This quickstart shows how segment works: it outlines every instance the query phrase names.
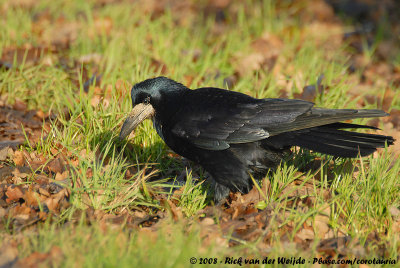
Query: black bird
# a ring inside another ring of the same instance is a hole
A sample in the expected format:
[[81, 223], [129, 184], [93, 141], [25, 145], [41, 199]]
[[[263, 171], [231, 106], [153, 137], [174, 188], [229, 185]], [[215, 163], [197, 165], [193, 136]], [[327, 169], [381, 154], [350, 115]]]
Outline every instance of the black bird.
[[389, 136], [352, 132], [341, 129], [358, 128], [376, 129], [375, 127], [339, 122], [350, 119], [387, 116], [388, 114], [380, 110], [331, 109], [315, 108], [313, 103], [302, 100], [290, 99], [257, 99], [241, 93], [209, 87], [192, 90], [179, 83], [165, 77], [158, 77], [143, 81], [133, 86], [131, 93], [133, 108], [123, 125], [120, 134], [120, 139], [126, 138], [145, 118], [153, 117], [154, 128], [167, 145], [178, 154], [201, 165], [212, 177], [215, 182], [214, 199], [218, 201], [229, 195], [229, 191], [247, 192], [252, 184], [250, 174], [257, 178], [266, 174], [268, 170], [276, 167], [282, 159], [284, 151], [292, 146], [296, 146], [339, 157], [349, 157], [366, 156], [387, 145], [393, 144], [394, 139]]

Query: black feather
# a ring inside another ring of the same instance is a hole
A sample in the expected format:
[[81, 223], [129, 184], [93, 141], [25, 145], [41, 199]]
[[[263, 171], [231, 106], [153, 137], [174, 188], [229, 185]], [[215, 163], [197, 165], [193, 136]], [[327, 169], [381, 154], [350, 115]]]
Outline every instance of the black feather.
[[256, 177], [263, 176], [271, 169], [275, 168], [282, 159], [284, 151], [293, 146], [298, 146], [319, 152], [341, 157], [349, 157], [366, 156], [387, 145], [393, 144], [394, 139], [389, 136], [353, 132], [342, 129], [376, 129], [375, 127], [339, 122], [351, 119], [387, 116], [382, 110], [364, 110], [315, 108], [313, 103], [301, 100], [277, 99], [257, 99], [241, 93], [215, 88], [201, 88], [194, 91], [165, 77], [159, 77], [136, 84], [131, 91], [133, 106], [141, 103], [144, 99], [149, 100], [155, 111], [154, 124], [157, 131], [169, 147], [177, 153], [199, 164], [212, 175], [215, 182], [215, 197], [218, 201], [232, 191], [247, 192], [251, 185], [250, 174]]

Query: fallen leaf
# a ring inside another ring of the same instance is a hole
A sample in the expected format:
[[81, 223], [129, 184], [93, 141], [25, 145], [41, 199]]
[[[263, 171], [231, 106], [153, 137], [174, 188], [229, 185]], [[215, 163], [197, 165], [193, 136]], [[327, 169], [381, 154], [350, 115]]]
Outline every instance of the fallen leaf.
[[57, 267], [61, 261], [63, 256], [62, 250], [57, 246], [53, 246], [50, 250], [49, 252], [45, 253], [38, 252], [34, 252], [27, 257], [19, 260], [17, 263], [19, 267], [46, 267], [44, 266], [53, 267]]
[[38, 205], [38, 202], [39, 198], [38, 194], [30, 189], [25, 193], [24, 198], [26, 205], [29, 206], [33, 207]]
[[397, 207], [393, 205], [393, 207], [392, 205], [389, 209], [391, 215], [396, 218], [400, 216], [400, 209]]
[[69, 171], [67, 170], [61, 173], [59, 172], [56, 173], [55, 180], [58, 181], [62, 181], [68, 178], [69, 174]]
[[328, 224], [329, 220], [330, 219], [326, 216], [317, 215], [315, 218], [313, 225], [315, 230], [317, 231], [317, 236], [321, 239], [323, 239], [330, 229]]
[[59, 158], [57, 158], [52, 160], [45, 166], [49, 169], [48, 170], [54, 173], [62, 173], [63, 171], [64, 166], [61, 159]]
[[113, 26], [113, 22], [111, 18], [109, 17], [105, 17], [103, 18], [95, 18], [94, 22], [95, 32], [100, 35], [100, 34], [104, 34], [109, 35], [111, 31]]
[[201, 221], [201, 223], [202, 225], [207, 226], [214, 225], [215, 223], [214, 219], [213, 219], [209, 217], [205, 218]]
[[6, 195], [7, 197], [6, 202], [9, 203], [17, 201], [22, 198], [23, 198], [24, 195], [22, 189], [21, 191], [20, 187], [14, 187], [10, 186], [7, 188]]
[[345, 237], [339, 237], [328, 239], [322, 240], [317, 246], [317, 250], [318, 252], [322, 252], [330, 256], [335, 256], [338, 251], [343, 251], [343, 249], [347, 248], [348, 244], [350, 243], [351, 237], [347, 236], [343, 236]]
[[167, 206], [166, 207], [171, 214], [172, 218], [173, 216], [174, 221], [182, 220], [183, 218], [182, 208], [181, 207], [177, 207], [171, 200], [167, 200], [167, 201], [163, 203]]
[[9, 154], [9, 151], [10, 147], [8, 146], [6, 147], [4, 147], [0, 149], [0, 161], [2, 161], [6, 160]]
[[57, 211], [59, 204], [59, 200], [55, 198], [47, 198], [44, 203], [45, 203], [50, 211], [55, 212]]
[[21, 171], [17, 168], [11, 173], [15, 176], [14, 177], [18, 178], [22, 178], [22, 179], [26, 178], [29, 174], [24, 172], [19, 172]]
[[3, 250], [0, 250], [0, 267], [13, 267], [13, 263], [17, 260], [18, 254], [18, 250], [17, 243], [3, 241], [0, 245], [0, 248]]
[[314, 231], [310, 229], [306, 228], [301, 229], [296, 235], [299, 238], [303, 240], [314, 240]]
[[13, 108], [18, 111], [25, 111], [27, 108], [27, 104], [21, 100], [20, 99], [16, 99], [15, 104], [14, 102]]
[[16, 166], [23, 166], [25, 161], [24, 159], [24, 155], [22, 151], [15, 151], [13, 161], [14, 162]]
[[152, 58], [151, 61], [150, 66], [154, 72], [160, 72], [160, 74], [165, 75], [168, 73], [168, 69], [165, 63], [160, 60], [158, 60], [154, 58]]
[[[6, 209], [5, 209], [1, 207], [0, 208], [0, 218], [4, 218], [6, 215], [7, 214]], [[1, 261], [1, 257], [0, 259]], [[1, 268], [1, 264], [0, 266]]]
[[23, 140], [21, 139], [17, 139], [19, 140], [6, 140], [0, 141], [0, 148], [9, 147], [13, 149], [15, 149], [19, 146], [23, 144]]

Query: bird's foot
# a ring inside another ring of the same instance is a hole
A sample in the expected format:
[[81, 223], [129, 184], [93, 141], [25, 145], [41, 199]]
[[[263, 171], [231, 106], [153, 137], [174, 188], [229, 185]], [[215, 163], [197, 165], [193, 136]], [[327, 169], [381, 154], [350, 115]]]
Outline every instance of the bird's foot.
[[228, 196], [229, 196], [230, 190], [229, 188], [217, 182], [214, 182], [214, 200], [217, 205], [225, 203]]

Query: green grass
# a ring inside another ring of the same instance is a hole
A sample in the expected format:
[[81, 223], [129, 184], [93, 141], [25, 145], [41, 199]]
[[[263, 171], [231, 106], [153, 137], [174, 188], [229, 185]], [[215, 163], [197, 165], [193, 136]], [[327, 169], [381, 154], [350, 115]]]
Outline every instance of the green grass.
[[[152, 60], [158, 60], [166, 65], [166, 76], [183, 82], [192, 77], [192, 87], [205, 86], [225, 87], [224, 78], [235, 75], [238, 67], [236, 58], [252, 53], [251, 43], [267, 32], [283, 41], [277, 60], [280, 69], [275, 72], [262, 69], [242, 75], [232, 89], [262, 98], [278, 96], [281, 89], [285, 89], [289, 97], [301, 92], [304, 86], [315, 83], [320, 75], [324, 74], [323, 84], [330, 87], [315, 98], [316, 105], [334, 108], [356, 108], [358, 100], [369, 94], [383, 96], [386, 88], [378, 87], [366, 92], [361, 91], [355, 97], [348, 93], [356, 83], [347, 71], [349, 56], [344, 44], [337, 46], [328, 46], [331, 36], [322, 32], [318, 38], [306, 35], [307, 25], [303, 25], [299, 19], [276, 11], [273, 2], [248, 1], [251, 7], [238, 3], [234, 4], [236, 13], [226, 13], [228, 22], [220, 33], [215, 33], [214, 17], [186, 14], [187, 24], [178, 23], [179, 16], [168, 10], [155, 19], [141, 11], [140, 4], [122, 1], [111, 5], [96, 6], [94, 1], [53, 1], [43, 0], [29, 8], [14, 6], [0, 12], [7, 27], [0, 28], [0, 53], [10, 47], [19, 47], [27, 44], [48, 46], [48, 42], [35, 29], [35, 17], [47, 11], [53, 19], [63, 16], [66, 23], [77, 24], [77, 30], [72, 30], [76, 38], [67, 50], [44, 56], [34, 64], [27, 54], [24, 60], [14, 60], [12, 70], [0, 70], [0, 95], [7, 95], [7, 102], [11, 104], [17, 99], [25, 101], [30, 109], [39, 109], [58, 114], [52, 123], [50, 134], [35, 147], [26, 143], [24, 148], [42, 153], [53, 159], [51, 148], [65, 147], [71, 158], [79, 161], [70, 175], [71, 205], [58, 222], [41, 224], [35, 233], [25, 232], [19, 247], [23, 257], [35, 251], [48, 252], [52, 246], [59, 246], [63, 254], [62, 260], [55, 265], [89, 267], [140, 266], [187, 267], [191, 256], [215, 256], [221, 258], [225, 255], [258, 254], [257, 243], [244, 243], [235, 249], [218, 245], [204, 247], [198, 230], [190, 231], [175, 222], [156, 231], [159, 239], [152, 240], [137, 230], [131, 230], [123, 225], [105, 231], [97, 225], [89, 226], [82, 223], [65, 227], [64, 222], [72, 219], [75, 212], [89, 208], [109, 213], [132, 212], [135, 208], [165, 209], [165, 206], [152, 198], [154, 193], [164, 193], [166, 197], [175, 201], [188, 220], [208, 204], [207, 189], [201, 175], [198, 181], [188, 180], [178, 198], [171, 193], [176, 186], [166, 183], [167, 179], [173, 180], [185, 168], [180, 159], [169, 157], [169, 150], [147, 120], [138, 128], [133, 139], [121, 143], [117, 138], [124, 117], [131, 110], [130, 87], [135, 83], [161, 74], [161, 66], [152, 67]], [[312, 225], [315, 217], [329, 210], [329, 225], [336, 233], [347, 234], [365, 243], [369, 235], [376, 232], [393, 259], [398, 255], [399, 237], [393, 227], [394, 221], [389, 209], [400, 205], [399, 175], [400, 163], [390, 152], [384, 151], [379, 156], [345, 161], [340, 159], [324, 158], [327, 164], [321, 166], [319, 171], [304, 173], [298, 170], [316, 156], [305, 152], [269, 174], [270, 190], [262, 193], [265, 200], [256, 205], [261, 209], [272, 209], [271, 229], [274, 233], [274, 245], [270, 250], [270, 256], [316, 256], [313, 248], [305, 253], [280, 243], [279, 230], [290, 225], [289, 237], [291, 241], [303, 223]], [[306, 182], [314, 185], [311, 194], [315, 201], [313, 208], [295, 209], [287, 204], [292, 190], [301, 189]], [[84, 69], [90, 76], [96, 72], [102, 75], [100, 86], [102, 93], [96, 92], [94, 84], [84, 93]], [[102, 55], [99, 64], [79, 64], [79, 57], [95, 53]], [[111, 19], [113, 28], [109, 33], [96, 29], [96, 20]], [[46, 36], [53, 36], [59, 29], [57, 23], [49, 23], [44, 29]], [[296, 179], [304, 181], [287, 193], [283, 190]], [[136, 173], [127, 179], [126, 169], [134, 166]], [[91, 105], [95, 93], [100, 95], [99, 105]], [[400, 98], [394, 98], [392, 108], [400, 109]], [[373, 58], [373, 50], [367, 50], [366, 57]], [[327, 201], [323, 194], [324, 190], [332, 195]], [[53, 64], [47, 64], [46, 57], [53, 58]], [[376, 108], [378, 104], [369, 104], [364, 108]], [[192, 55], [201, 52], [195, 62]], [[328, 179], [328, 171], [334, 179]], [[282, 77], [287, 81], [283, 86]], [[367, 122], [360, 119], [356, 123]], [[395, 89], [391, 83], [388, 88]]]
[[51, 225], [45, 225], [40, 229], [38, 233], [29, 233], [25, 234], [25, 238], [19, 249], [24, 254], [21, 256], [27, 256], [31, 253], [33, 249], [43, 252], [49, 252], [53, 247], [57, 247], [61, 249], [62, 254], [46, 260], [45, 264], [55, 266], [72, 267], [114, 267], [118, 266], [127, 267], [188, 267], [190, 264], [190, 257], [199, 255], [198, 249], [202, 248], [202, 255], [207, 256], [222, 256], [220, 252], [214, 251], [216, 247], [213, 244], [206, 248], [203, 247], [200, 239], [198, 230], [194, 230], [189, 233], [183, 231], [183, 226], [176, 225], [172, 228], [167, 225], [162, 226], [159, 231], [135, 232], [128, 231], [124, 226], [102, 227], [97, 224], [90, 226], [81, 223], [76, 226], [66, 226], [63, 230]]

